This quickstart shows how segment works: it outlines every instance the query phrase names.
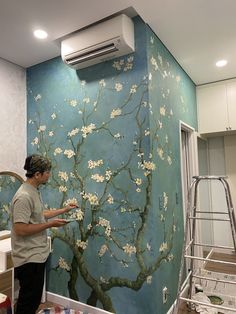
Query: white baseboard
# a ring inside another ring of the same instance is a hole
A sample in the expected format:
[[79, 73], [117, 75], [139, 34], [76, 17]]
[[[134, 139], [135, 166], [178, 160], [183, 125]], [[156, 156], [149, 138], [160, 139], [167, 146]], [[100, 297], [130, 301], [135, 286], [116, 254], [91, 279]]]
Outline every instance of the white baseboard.
[[87, 313], [92, 314], [113, 314], [110, 312], [106, 311], [99, 308], [93, 307], [88, 305], [81, 302], [76, 301], [66, 297], [55, 294], [50, 292], [46, 292], [46, 300], [53, 303], [61, 305], [65, 307], [70, 308], [76, 310], [89, 312]]

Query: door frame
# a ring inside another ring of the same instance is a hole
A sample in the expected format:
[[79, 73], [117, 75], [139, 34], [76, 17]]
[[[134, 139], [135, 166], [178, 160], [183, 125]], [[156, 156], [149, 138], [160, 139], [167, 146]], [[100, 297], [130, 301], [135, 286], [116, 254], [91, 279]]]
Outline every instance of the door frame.
[[[183, 218], [184, 228], [185, 231], [186, 225], [186, 214], [188, 203], [188, 194], [188, 190], [186, 191], [185, 181], [184, 177], [186, 173], [185, 169], [183, 169], [183, 162], [182, 137], [182, 131], [184, 131], [187, 137], [186, 141], [187, 143], [187, 161], [188, 181], [191, 185], [193, 175], [194, 176], [199, 175], [198, 158], [198, 154], [197, 137], [199, 136], [195, 129], [184, 122], [180, 120], [179, 123], [179, 129], [180, 149], [180, 153], [181, 175], [182, 197], [183, 214]], [[200, 242], [201, 240], [201, 229], [197, 223], [196, 237], [195, 241]], [[195, 249], [197, 256], [202, 256], [203, 252], [202, 247], [197, 246]], [[189, 268], [187, 267], [186, 271]], [[198, 264], [198, 262], [195, 263]]]

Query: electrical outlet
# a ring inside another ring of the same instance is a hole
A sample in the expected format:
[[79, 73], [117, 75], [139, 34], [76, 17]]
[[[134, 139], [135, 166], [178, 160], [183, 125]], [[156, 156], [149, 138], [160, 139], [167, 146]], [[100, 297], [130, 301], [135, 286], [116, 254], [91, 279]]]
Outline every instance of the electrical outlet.
[[162, 291], [162, 297], [163, 303], [164, 305], [167, 301], [168, 293], [168, 288], [166, 287], [164, 287]]

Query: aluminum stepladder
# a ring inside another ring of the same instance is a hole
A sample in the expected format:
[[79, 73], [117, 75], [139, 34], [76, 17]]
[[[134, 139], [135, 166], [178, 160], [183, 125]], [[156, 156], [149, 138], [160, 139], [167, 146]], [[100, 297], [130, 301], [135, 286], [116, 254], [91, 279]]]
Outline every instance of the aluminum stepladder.
[[[206, 306], [220, 310], [225, 310], [231, 313], [236, 313], [236, 309], [231, 308], [220, 305], [216, 305], [198, 301], [192, 298], [195, 288], [194, 281], [201, 280], [213, 281], [236, 286], [236, 281], [222, 280], [215, 278], [201, 276], [196, 268], [196, 263], [209, 262], [233, 265], [236, 267], [236, 263], [212, 259], [207, 256], [206, 258], [194, 255], [197, 247], [206, 247], [223, 249], [234, 251], [236, 254], [236, 222], [230, 189], [226, 176], [194, 176], [188, 192], [188, 203], [186, 215], [185, 229], [181, 265], [179, 275], [178, 291], [176, 301], [173, 309], [172, 314], [177, 314], [181, 303], [186, 303], [190, 308], [196, 305], [201, 305]], [[196, 242], [196, 220], [204, 220], [227, 221], [230, 223], [232, 237], [233, 243], [233, 247], [221, 246], [217, 246], [206, 244]], [[211, 181], [217, 180], [222, 184], [225, 195], [227, 208], [227, 212], [202, 211], [197, 209], [198, 203], [198, 188], [200, 181]], [[189, 263], [189, 271], [184, 281], [183, 278], [187, 260]], [[219, 215], [228, 215], [227, 219], [214, 218], [214, 214]], [[201, 217], [200, 214], [207, 214], [211, 217]]]

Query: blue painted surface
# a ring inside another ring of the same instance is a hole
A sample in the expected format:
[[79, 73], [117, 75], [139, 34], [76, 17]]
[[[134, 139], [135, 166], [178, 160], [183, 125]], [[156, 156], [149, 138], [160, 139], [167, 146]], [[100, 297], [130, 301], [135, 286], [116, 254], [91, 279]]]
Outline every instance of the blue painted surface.
[[[181, 199], [179, 141], [179, 119], [196, 128], [196, 113], [195, 86], [155, 35], [139, 18], [135, 18], [136, 50], [133, 54], [90, 67], [77, 72], [64, 65], [59, 57], [27, 69], [28, 105], [28, 152], [45, 154], [52, 160], [53, 166], [51, 179], [47, 186], [42, 190], [45, 203], [52, 207], [59, 207], [71, 200], [77, 199], [80, 208], [69, 215], [78, 219], [70, 223], [63, 229], [50, 230], [53, 241], [53, 250], [48, 265], [48, 290], [96, 306], [121, 314], [165, 314], [175, 298], [177, 273], [183, 229]], [[162, 291], [163, 285], [168, 288], [170, 295], [167, 305], [162, 305]], [[176, 205], [176, 194], [180, 201]]]

